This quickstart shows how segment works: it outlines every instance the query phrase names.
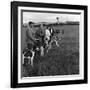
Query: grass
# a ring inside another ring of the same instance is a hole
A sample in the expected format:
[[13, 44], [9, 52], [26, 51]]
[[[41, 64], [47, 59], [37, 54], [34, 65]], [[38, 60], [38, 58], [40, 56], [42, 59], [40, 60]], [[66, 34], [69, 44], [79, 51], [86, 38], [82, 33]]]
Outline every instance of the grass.
[[53, 47], [50, 51], [49, 49], [49, 51], [47, 54], [46, 52], [44, 57], [39, 57], [37, 54], [36, 57], [34, 59], [34, 67], [31, 67], [31, 65], [23, 66], [22, 64], [22, 77], [27, 77], [27, 76], [29, 77], [34, 76], [32, 77], [37, 76], [44, 76], [59, 75], [66, 75], [79, 74], [79, 35], [78, 37], [79, 33], [78, 35], [79, 31], [79, 27], [78, 25], [74, 26], [76, 25], [68, 25], [64, 26], [54, 27], [57, 29], [64, 29], [65, 33], [64, 32], [64, 36], [62, 40], [62, 41], [59, 42], [60, 47], [56, 47], [54, 44]]

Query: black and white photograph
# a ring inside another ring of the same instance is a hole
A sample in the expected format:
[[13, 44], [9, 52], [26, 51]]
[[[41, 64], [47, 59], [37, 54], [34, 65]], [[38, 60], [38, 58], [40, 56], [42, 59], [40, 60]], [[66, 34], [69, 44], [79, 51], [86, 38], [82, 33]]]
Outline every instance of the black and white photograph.
[[24, 7], [20, 6], [19, 8], [18, 6], [18, 12], [17, 16], [18, 18], [17, 23], [18, 21], [18, 28], [17, 26], [18, 32], [18, 59], [17, 63], [18, 67], [17, 69], [18, 71], [17, 75], [18, 79], [18, 83], [27, 83], [44, 82], [65, 81], [72, 80], [70, 81], [77, 80], [83, 80], [85, 76], [84, 65], [84, 47], [84, 30], [85, 28], [83, 27], [85, 19], [84, 18], [84, 10], [74, 9], [55, 8], [39, 7]]
[[64, 75], [74, 75], [79, 74], [79, 31], [80, 17], [80, 13], [72, 14], [67, 13], [63, 12], [59, 13], [53, 13], [39, 12], [23, 11], [22, 14], [22, 23], [21, 28], [22, 26], [21, 33], [21, 56], [22, 60], [21, 69], [21, 77], [28, 77], [43, 76], [47, 76]]

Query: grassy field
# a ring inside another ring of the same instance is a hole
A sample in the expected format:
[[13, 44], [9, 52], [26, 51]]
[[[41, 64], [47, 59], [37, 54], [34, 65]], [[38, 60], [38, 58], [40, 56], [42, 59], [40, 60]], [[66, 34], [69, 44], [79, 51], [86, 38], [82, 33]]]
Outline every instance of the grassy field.
[[53, 28], [62, 30], [63, 28], [64, 32], [63, 38], [59, 43], [60, 47], [56, 47], [53, 43], [53, 47], [50, 51], [49, 49], [49, 52], [44, 54], [46, 55], [43, 57], [36, 56], [34, 59], [34, 67], [29, 66], [31, 65], [25, 66], [22, 65], [22, 77], [26, 77], [29, 76], [27, 77], [36, 76], [44, 76], [59, 75], [66, 75], [79, 74], [79, 25], [61, 25], [60, 27], [60, 25]]

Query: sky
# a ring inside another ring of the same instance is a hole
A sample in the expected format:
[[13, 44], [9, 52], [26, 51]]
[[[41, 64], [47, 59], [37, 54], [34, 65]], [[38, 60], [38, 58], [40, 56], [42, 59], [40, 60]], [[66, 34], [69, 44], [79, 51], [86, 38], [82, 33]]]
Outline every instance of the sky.
[[23, 23], [29, 23], [27, 22], [32, 21], [36, 23], [41, 22], [56, 22], [56, 20], [57, 22], [56, 17], [59, 17], [59, 21], [61, 22], [70, 21], [80, 21], [80, 15], [78, 14], [66, 14], [58, 13], [60, 14], [52, 13], [46, 13], [32, 12], [23, 12]]

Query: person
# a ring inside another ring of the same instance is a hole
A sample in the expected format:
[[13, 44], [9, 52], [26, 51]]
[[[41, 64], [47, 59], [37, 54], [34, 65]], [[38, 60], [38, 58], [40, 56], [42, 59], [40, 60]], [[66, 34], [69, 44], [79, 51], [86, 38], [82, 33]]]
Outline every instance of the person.
[[48, 26], [45, 31], [45, 42], [48, 47], [49, 43], [49, 42], [51, 34]]
[[27, 43], [34, 44], [36, 43], [34, 35], [34, 29], [33, 22], [29, 22], [28, 25], [26, 32], [26, 43], [29, 44]]
[[36, 32], [35, 35], [35, 36], [38, 42], [39, 47], [40, 45], [41, 56], [44, 56], [44, 46], [45, 48], [44, 42], [45, 44], [44, 40], [45, 36], [45, 32], [43, 31], [45, 31], [44, 26], [42, 23]]

